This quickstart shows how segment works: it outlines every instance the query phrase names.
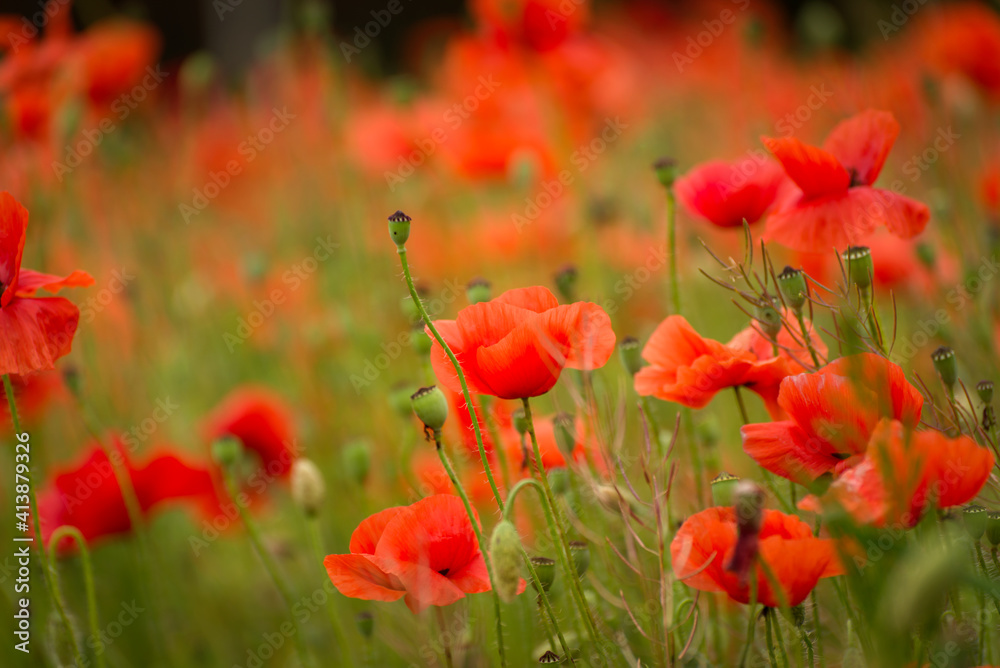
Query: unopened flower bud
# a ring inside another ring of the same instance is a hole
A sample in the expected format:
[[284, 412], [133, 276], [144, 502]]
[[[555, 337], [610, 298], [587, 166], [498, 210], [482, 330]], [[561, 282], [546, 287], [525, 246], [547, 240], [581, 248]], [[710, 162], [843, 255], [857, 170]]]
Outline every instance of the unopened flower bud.
[[855, 285], [863, 290], [870, 287], [874, 269], [870, 249], [863, 246], [849, 247], [842, 255], [846, 271], [850, 285]]
[[358, 484], [363, 484], [367, 478], [371, 467], [371, 447], [368, 441], [362, 440], [356, 440], [345, 445], [341, 451], [341, 457], [343, 468], [349, 478]]
[[804, 272], [787, 265], [777, 277], [777, 281], [783, 297], [786, 303], [792, 308], [797, 311], [801, 310], [806, 301], [807, 289], [806, 281]]
[[211, 449], [213, 460], [221, 467], [225, 469], [233, 466], [241, 459], [243, 452], [243, 446], [240, 440], [232, 436], [225, 436], [212, 443]]
[[574, 265], [568, 264], [561, 269], [557, 273], [554, 278], [556, 287], [564, 303], [570, 303], [575, 301], [576, 286], [578, 275], [577, 269]]
[[957, 380], [958, 375], [957, 366], [957, 360], [954, 352], [950, 347], [942, 346], [934, 351], [931, 356], [935, 369], [940, 376], [946, 387], [951, 388]]
[[570, 541], [568, 544], [570, 555], [574, 565], [576, 572], [578, 578], [582, 578], [589, 568], [590, 562], [590, 552], [588, 543], [581, 541]]
[[442, 391], [437, 386], [423, 387], [411, 396], [413, 411], [425, 426], [425, 428], [436, 432], [442, 428], [448, 416], [448, 402]]
[[666, 188], [672, 188], [678, 174], [677, 162], [671, 158], [663, 157], [653, 162], [653, 168], [659, 182]]
[[925, 268], [932, 269], [936, 261], [936, 253], [933, 245], [925, 242], [921, 242], [916, 245], [916, 255], [918, 259]]
[[718, 420], [713, 416], [707, 415], [696, 425], [696, 432], [700, 441], [707, 447], [711, 448], [717, 445], [721, 437], [721, 429]]
[[622, 364], [628, 373], [633, 376], [640, 371], [643, 365], [641, 345], [635, 337], [630, 336], [623, 339], [619, 345], [619, 353]]
[[357, 628], [361, 635], [367, 639], [372, 637], [374, 629], [374, 619], [372, 613], [365, 611], [356, 615], [355, 620]]
[[963, 514], [964, 524], [967, 532], [973, 540], [977, 542], [982, 538], [985, 533], [988, 519], [986, 508], [973, 504], [966, 506], [963, 510]]
[[470, 304], [473, 304], [490, 301], [492, 297], [491, 285], [490, 282], [482, 278], [474, 278], [466, 285], [466, 295]]
[[528, 430], [528, 422], [523, 408], [518, 408], [513, 411], [511, 415], [512, 424], [519, 435], [524, 436]]
[[556, 562], [549, 558], [536, 556], [530, 558], [531, 563], [537, 576], [537, 581], [532, 581], [533, 587], [538, 591], [540, 586], [542, 591], [548, 592], [554, 581], [556, 573]]
[[805, 622], [806, 616], [804, 605], [800, 604], [791, 608], [792, 622], [797, 628], [801, 628]]
[[308, 517], [316, 517], [325, 497], [325, 484], [321, 473], [315, 463], [305, 458], [299, 458], [293, 463], [291, 471], [291, 488], [292, 498]]
[[432, 346], [432, 339], [426, 332], [421, 323], [416, 323], [411, 332], [411, 343], [415, 352], [418, 356], [423, 357], [429, 354]]
[[722, 472], [711, 481], [710, 486], [714, 506], [731, 506], [733, 503], [733, 493], [736, 487], [740, 483], [740, 478], [727, 472]]
[[517, 530], [509, 520], [502, 520], [496, 525], [490, 540], [490, 556], [494, 570], [495, 589], [500, 599], [507, 603], [511, 601], [516, 597], [520, 579], [521, 543]]
[[984, 404], [991, 404], [992, 402], [994, 391], [994, 385], [992, 381], [986, 380], [979, 382], [976, 386], [976, 390], [979, 397]]
[[571, 460], [573, 452], [576, 446], [575, 420], [572, 414], [566, 413], [558, 413], [553, 420], [554, 432], [557, 445], [567, 461]]
[[771, 340], [775, 340], [782, 328], [782, 320], [781, 316], [775, 308], [768, 304], [757, 305], [755, 317], [763, 333]]
[[992, 546], [997, 547], [1000, 543], [1000, 512], [994, 511], [989, 511], [987, 514], [987, 520], [985, 532], [985, 536]]
[[397, 210], [396, 212], [388, 217], [388, 224], [390, 235], [392, 239], [398, 248], [403, 248], [409, 237], [411, 218], [401, 211]]

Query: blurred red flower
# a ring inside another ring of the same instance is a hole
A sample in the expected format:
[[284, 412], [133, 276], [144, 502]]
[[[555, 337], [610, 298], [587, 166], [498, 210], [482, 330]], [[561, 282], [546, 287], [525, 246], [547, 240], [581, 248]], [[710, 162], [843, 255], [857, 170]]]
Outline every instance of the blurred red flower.
[[825, 473], [841, 471], [850, 464], [849, 459], [865, 453], [871, 435], [881, 419], [887, 417], [901, 421], [911, 428], [919, 422], [924, 397], [907, 380], [903, 371], [899, 366], [875, 354], [865, 353], [841, 358], [827, 365], [815, 373], [790, 376], [781, 383], [777, 403], [789, 416], [789, 420], [745, 425], [741, 430], [745, 452], [767, 470], [796, 482], [810, 482]]
[[710, 161], [697, 166], [676, 181], [674, 188], [677, 198], [692, 216], [704, 219], [719, 227], [732, 227], [741, 226], [744, 219], [751, 224], [759, 220], [773, 204], [786, 177], [779, 164], [769, 160], [758, 162], [752, 159], [744, 159], [732, 162]]
[[843, 472], [822, 497], [808, 496], [800, 504], [800, 508], [817, 512], [837, 506], [845, 510], [859, 523], [881, 525], [890, 522], [909, 527], [916, 525], [928, 505], [944, 508], [964, 504], [974, 499], [984, 485], [995, 463], [993, 454], [967, 436], [951, 438], [936, 430], [913, 432], [912, 427], [895, 420], [882, 420], [872, 434], [865, 457], [853, 467]]
[[[671, 544], [671, 555], [675, 576], [694, 589], [710, 592], [724, 592], [734, 601], [747, 604], [750, 598], [750, 581], [741, 585], [738, 575], [724, 569], [731, 558], [737, 542], [737, 523], [733, 507], [713, 507], [690, 516], [678, 530]], [[781, 586], [785, 600], [789, 606], [796, 606], [806, 598], [821, 578], [839, 575], [844, 572], [837, 555], [833, 541], [814, 537], [810, 526], [796, 517], [773, 510], [765, 510], [759, 536], [759, 559], [767, 565]], [[754, 569], [757, 591], [757, 601], [768, 607], [781, 607], [781, 595], [773, 590], [759, 563]]]
[[64, 278], [20, 268], [28, 220], [28, 211], [7, 192], [0, 192], [0, 374], [17, 374], [22, 375], [54, 368], [54, 362], [70, 352], [80, 316], [78, 308], [66, 299], [57, 297], [39, 298], [34, 296], [39, 289], [54, 293], [65, 287], [87, 287], [95, 282], [87, 272], [77, 270]]
[[[594, 369], [604, 365], [614, 350], [615, 338], [608, 315], [596, 304], [585, 302], [563, 305], [545, 287], [531, 287], [507, 291], [491, 301], [472, 305], [461, 310], [455, 320], [438, 320], [435, 324], [442, 337], [459, 360], [471, 391], [507, 399], [534, 397], [547, 393], [558, 381], [563, 368]], [[441, 384], [457, 392], [462, 391], [457, 375], [443, 348], [434, 341], [431, 353], [432, 366]]]
[[899, 133], [899, 125], [890, 112], [868, 110], [839, 123], [829, 135], [822, 148], [811, 146], [793, 137], [774, 138], [762, 137], [763, 141], [799, 189], [783, 199], [768, 217], [765, 236], [797, 251], [826, 253], [833, 249], [857, 245], [879, 226], [885, 225], [891, 233], [902, 238], [911, 238], [923, 231], [929, 219], [929, 210], [926, 205], [891, 191], [872, 188]]
[[403, 597], [410, 610], [417, 614], [429, 606], [447, 606], [469, 594], [489, 591], [491, 587], [483, 555], [480, 550], [474, 529], [458, 496], [444, 494], [427, 497], [409, 506], [386, 509], [364, 520], [352, 534], [348, 554], [328, 555], [323, 562], [334, 585], [345, 596], [367, 600], [393, 601]]
[[286, 477], [289, 473], [297, 455], [292, 414], [281, 398], [266, 389], [254, 387], [242, 387], [231, 392], [205, 419], [203, 433], [208, 441], [214, 441], [226, 436], [231, 436], [240, 440], [245, 448], [259, 456], [261, 474], [266, 474], [265, 479]]

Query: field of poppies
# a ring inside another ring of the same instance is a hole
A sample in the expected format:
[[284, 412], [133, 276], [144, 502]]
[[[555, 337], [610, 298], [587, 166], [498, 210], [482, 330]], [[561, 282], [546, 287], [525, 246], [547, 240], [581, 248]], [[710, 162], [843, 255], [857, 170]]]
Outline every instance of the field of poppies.
[[[1000, 13], [986, 3], [851, 3], [853, 35], [829, 4], [807, 3], [794, 21], [763, 0], [592, 3], [587, 0], [469, 0], [464, 19], [419, 22], [400, 44], [402, 71], [386, 73], [378, 41], [410, 6], [407, 0], [373, 5], [364, 23], [334, 33], [324, 2], [298, 2], [235, 81], [208, 51], [169, 61], [156, 27], [134, 18], [87, 19], [97, 4], [51, 0], [30, 16], [0, 15], [0, 366], [2, 381], [0, 580], [8, 628], [0, 665], [61, 667], [582, 666], [962, 667], [1000, 665], [1000, 436], [993, 402], [1000, 346]], [[248, 8], [221, 0], [209, 12], [226, 22]]]

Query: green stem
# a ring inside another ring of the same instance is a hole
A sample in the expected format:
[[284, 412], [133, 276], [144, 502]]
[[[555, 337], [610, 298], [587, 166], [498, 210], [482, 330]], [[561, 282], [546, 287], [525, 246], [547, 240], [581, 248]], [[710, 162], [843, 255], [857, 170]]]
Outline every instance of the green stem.
[[436, 618], [440, 629], [446, 668], [453, 668], [454, 665], [453, 660], [451, 646], [449, 641], [450, 635], [447, 631], [446, 624], [441, 606], [435, 606]]
[[[72, 649], [79, 665], [83, 665], [82, 655], [75, 635], [72, 630], [64, 602], [55, 583], [55, 573], [51, 570], [46, 555], [45, 542], [42, 535], [35, 488], [35, 479], [30, 464], [27, 473], [32, 518], [34, 531], [34, 538], [33, 543], [37, 545], [37, 552], [36, 557], [41, 567], [43, 584], [53, 603], [69, 637]], [[2, 379], [16, 439], [22, 432], [13, 389], [9, 374], [3, 374]]]
[[677, 260], [676, 221], [675, 211], [676, 209], [675, 198], [672, 187], [666, 187], [666, 196], [667, 237], [670, 279], [671, 285], [670, 293], [671, 297], [671, 310], [674, 315], [681, 315], [681, 302], [679, 286], [679, 274]]
[[803, 338], [804, 342], [811, 357], [814, 366], [818, 369], [821, 365], [817, 354], [814, 347], [807, 327], [804, 318], [803, 313], [801, 308], [795, 310], [796, 316]]
[[[352, 661], [346, 634], [341, 624], [332, 599], [326, 606], [341, 657], [345, 665], [350, 665]], [[314, 516], [306, 517], [312, 547], [319, 564], [323, 564], [325, 557], [321, 539], [318, 519]]]
[[744, 668], [753, 642], [755, 630], [757, 594], [757, 587], [758, 583], [756, 577], [750, 577], [749, 619], [746, 636], [746, 640], [738, 666]]
[[496, 621], [496, 631], [501, 665], [506, 665], [506, 660], [499, 595], [496, 590], [496, 581], [492, 561], [492, 555], [488, 554], [486, 541], [476, 515], [470, 503], [468, 496], [456, 474], [452, 465], [442, 445], [440, 429], [435, 429], [434, 438], [437, 452], [442, 463], [464, 506], [477, 538], [483, 556], [491, 586], [491, 593], [493, 598]]
[[238, 509], [238, 514], [246, 529], [250, 541], [279, 592], [288, 610], [291, 621], [294, 628], [294, 638], [296, 649], [303, 667], [312, 665], [300, 623], [293, 611], [295, 603], [290, 590], [273, 557], [264, 544], [255, 521], [247, 511], [244, 504], [239, 502], [239, 494], [234, 482], [231, 470], [223, 465], [223, 474], [225, 485], [229, 495]]
[[656, 422], [649, 405], [648, 396], [640, 395], [639, 399], [642, 411], [646, 421], [647, 427], [651, 435], [652, 439], [656, 444], [658, 457], [662, 459], [666, 456], [666, 449], [663, 443], [660, 435], [659, 428]]
[[748, 413], [741, 391], [741, 387], [737, 385], [733, 387], [742, 420], [744, 426], [750, 424]]
[[765, 608], [764, 613], [765, 620], [766, 640], [770, 664], [772, 668], [777, 668], [778, 663], [775, 654], [772, 633], [772, 613], [770, 609]]
[[502, 444], [501, 439], [496, 427], [495, 422], [491, 417], [491, 412], [490, 407], [492, 398], [487, 395], [481, 395], [481, 406], [484, 418], [487, 425], [487, 429], [493, 443], [499, 466], [501, 470], [501, 480], [505, 489], [510, 489], [509, 469], [506, 451]]
[[816, 653], [818, 657], [821, 668], [826, 668], [825, 659], [822, 647], [822, 642], [818, 598], [815, 587], [810, 595], [813, 609], [813, 623], [815, 631], [816, 643]]
[[785, 668], [789, 668], [789, 661], [780, 626], [780, 619], [774, 618], [774, 630], [776, 638], [781, 654], [782, 664]]
[[592, 642], [599, 650], [603, 659], [607, 663], [603, 645], [599, 640], [594, 619], [581, 589], [575, 568], [569, 555], [565, 534], [557, 515], [557, 506], [543, 467], [541, 454], [535, 432], [529, 398], [522, 398], [527, 428], [532, 444], [537, 474], [542, 487], [545, 514], [550, 528], [558, 559], [570, 585], [570, 589]]
[[[80, 553], [83, 572], [88, 612], [88, 618], [91, 635], [94, 639], [100, 637], [95, 588], [89, 551], [84, 536], [76, 527], [68, 525], [59, 526], [53, 533], [50, 540], [56, 546], [64, 536], [72, 538], [76, 543]], [[53, 575], [53, 585], [58, 590], [58, 573], [55, 562], [55, 550], [49, 552], [49, 567]], [[103, 647], [94, 652], [96, 664], [99, 668], [106, 666]]]

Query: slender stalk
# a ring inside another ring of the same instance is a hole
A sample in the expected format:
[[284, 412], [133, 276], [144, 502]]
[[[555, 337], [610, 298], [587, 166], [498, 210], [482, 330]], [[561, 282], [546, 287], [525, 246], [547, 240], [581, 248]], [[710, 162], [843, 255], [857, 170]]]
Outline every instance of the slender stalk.
[[741, 386], [735, 386], [733, 387], [742, 420], [744, 426], [750, 424], [748, 413], [741, 391]]
[[494, 452], [496, 453], [500, 469], [501, 479], [505, 489], [510, 489], [509, 470], [507, 455], [505, 449], [502, 445], [500, 437], [496, 427], [495, 421], [491, 419], [490, 414], [491, 397], [485, 395], [481, 395], [481, 406], [488, 432], [494, 445]]
[[788, 668], [789, 664], [789, 661], [782, 634], [780, 626], [780, 620], [776, 618], [773, 620], [774, 626], [774, 631], [781, 654], [782, 664], [784, 668]]
[[676, 202], [672, 187], [666, 187], [666, 196], [667, 240], [671, 289], [670, 288], [671, 304], [671, 312], [676, 315], [681, 315], [681, 302], [679, 286], [679, 274], [677, 260], [676, 225]]
[[770, 662], [771, 668], [777, 668], [778, 665], [775, 653], [772, 632], [772, 613], [770, 609], [765, 608], [764, 613], [765, 621], [766, 641]]
[[[346, 634], [341, 624], [332, 598], [326, 606], [341, 658], [345, 665], [350, 665], [352, 661]], [[318, 519], [314, 515], [306, 518], [312, 547], [319, 564], [323, 564], [325, 556], [321, 539]]]
[[568, 551], [565, 534], [558, 518], [556, 502], [543, 467], [541, 454], [535, 432], [529, 398], [522, 398], [527, 428], [532, 444], [537, 475], [542, 486], [543, 496], [543, 506], [561, 566], [570, 584], [569, 590], [574, 598], [591, 640], [600, 651], [606, 664], [607, 658], [598, 636], [594, 619], [582, 591]]
[[440, 606], [435, 606], [436, 617], [441, 633], [441, 640], [444, 653], [446, 668], [453, 668], [454, 665], [450, 641], [450, 634], [448, 633], [442, 609]]
[[826, 668], [825, 658], [823, 653], [818, 600], [815, 587], [810, 595], [813, 609], [813, 623], [815, 631], [816, 643], [816, 653], [819, 660], [820, 668]]
[[648, 429], [657, 447], [657, 453], [662, 460], [666, 455], [666, 448], [661, 439], [658, 426], [653, 416], [649, 405], [648, 396], [643, 395], [639, 395], [640, 406], [647, 423]]
[[[27, 473], [34, 537], [33, 543], [37, 545], [36, 559], [40, 562], [43, 584], [53, 603], [70, 639], [71, 648], [79, 665], [83, 665], [83, 657], [75, 635], [72, 630], [64, 601], [55, 583], [55, 573], [50, 568], [50, 563], [46, 557], [45, 543], [41, 530], [37, 499], [35, 491], [35, 477], [29, 464]], [[2, 378], [4, 390], [7, 398], [9, 410], [14, 428], [15, 438], [22, 433], [13, 387], [8, 374], [3, 374]]]
[[[82, 534], [77, 528], [69, 525], [64, 525], [57, 528], [51, 536], [51, 542], [57, 546], [62, 537], [71, 537], [76, 543], [80, 552], [88, 611], [88, 619], [91, 635], [94, 639], [100, 637], [95, 588], [89, 550]], [[49, 567], [53, 575], [53, 586], [58, 589], [58, 573], [55, 562], [55, 550], [49, 552]], [[98, 668], [102, 668], [106, 665], [103, 648], [94, 651], [95, 662]]]
[[757, 589], [758, 583], [756, 577], [751, 577], [750, 582], [749, 618], [746, 636], [746, 640], [738, 666], [743, 668], [746, 664], [750, 649], [753, 643], [755, 629], [757, 596]]
[[295, 603], [290, 590], [273, 557], [265, 546], [255, 521], [238, 498], [238, 491], [235, 485], [230, 467], [222, 466], [225, 485], [229, 495], [236, 506], [241, 520], [246, 528], [248, 536], [254, 548], [287, 607], [294, 630], [294, 640], [299, 659], [303, 666], [311, 666], [312, 662], [305, 641], [301, 626], [293, 611]]
[[797, 320], [800, 327], [801, 332], [803, 336], [803, 340], [811, 357], [814, 367], [819, 368], [821, 365], [817, 354], [814, 347], [807, 327], [804, 320], [804, 316], [801, 309], [796, 309], [795, 311]]

